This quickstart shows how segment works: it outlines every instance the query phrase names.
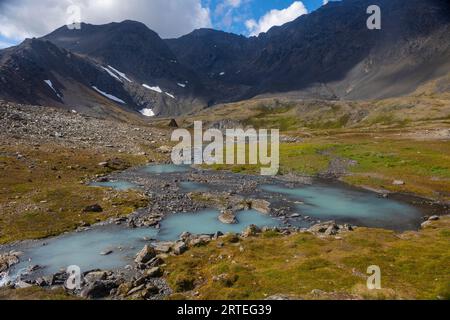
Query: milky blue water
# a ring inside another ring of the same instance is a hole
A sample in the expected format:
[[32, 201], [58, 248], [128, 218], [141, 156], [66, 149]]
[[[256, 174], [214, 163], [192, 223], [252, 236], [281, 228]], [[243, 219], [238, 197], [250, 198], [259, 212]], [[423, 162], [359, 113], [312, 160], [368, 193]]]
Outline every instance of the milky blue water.
[[205, 192], [209, 191], [209, 189], [207, 185], [193, 182], [181, 182], [179, 185], [182, 190], [182, 191], [189, 192]]
[[156, 174], [162, 174], [177, 173], [181, 173], [190, 171], [190, 167], [189, 166], [181, 165], [167, 164], [165, 165], [150, 165], [146, 166], [142, 169], [144, 172]]
[[[195, 234], [213, 234], [219, 231], [241, 233], [247, 226], [254, 224], [261, 227], [278, 225], [279, 221], [254, 211], [244, 211], [238, 214], [239, 223], [234, 225], [223, 224], [218, 220], [219, 212], [215, 210], [207, 210], [199, 213], [185, 213], [171, 215], [162, 221], [160, 230], [149, 228], [130, 229], [123, 226], [102, 226], [83, 232], [67, 234], [44, 242], [39, 242], [24, 250], [24, 254], [21, 258], [21, 263], [14, 267], [12, 274], [24, 270], [29, 266], [36, 265], [45, 267], [41, 273], [48, 275], [53, 274], [72, 265], [78, 266], [84, 271], [98, 269], [111, 270], [126, 266], [132, 262], [137, 252], [152, 239], [163, 241], [175, 241], [185, 231]], [[109, 255], [100, 254], [111, 251]]]
[[[46, 268], [41, 273], [47, 275], [55, 273], [72, 265], [80, 266], [83, 271], [87, 271], [95, 269], [116, 269], [131, 264], [137, 252], [152, 239], [156, 239], [160, 241], [175, 241], [185, 231], [195, 234], [213, 234], [219, 231], [224, 232], [241, 232], [252, 223], [261, 227], [281, 225], [281, 221], [252, 210], [239, 212], [237, 218], [239, 223], [234, 225], [223, 224], [218, 220], [219, 212], [215, 210], [207, 210], [199, 213], [183, 213], [170, 215], [162, 221], [159, 230], [150, 228], [129, 229], [124, 226], [111, 226], [97, 227], [88, 231], [77, 233], [72, 233], [48, 240], [35, 243], [27, 248], [18, 250], [24, 251], [20, 264], [12, 270], [13, 274], [32, 265], [39, 265]], [[386, 228], [396, 230], [412, 230], [417, 228], [421, 221], [421, 214], [418, 209], [410, 205], [395, 200], [379, 198], [376, 194], [342, 187], [323, 185], [315, 185], [292, 189], [279, 186], [267, 185], [260, 188], [266, 192], [281, 195], [295, 202], [299, 213], [323, 220], [334, 220], [344, 223], [351, 223], [362, 226]], [[184, 172], [190, 168], [175, 166], [147, 166], [148, 172], [157, 173]], [[137, 187], [133, 184], [122, 181], [95, 184], [99, 186], [110, 187], [122, 190]], [[186, 190], [199, 190], [207, 186], [190, 182], [182, 182], [179, 186]], [[304, 221], [293, 219], [290, 223], [304, 227]], [[101, 253], [111, 251], [110, 255], [101, 255]]]
[[[56, 273], [62, 268], [66, 268], [71, 265], [76, 265], [85, 271], [96, 269], [111, 269], [127, 265], [145, 244], [144, 237], [153, 238], [157, 235], [157, 230], [148, 228], [130, 229], [118, 226], [110, 226], [96, 228], [88, 231], [77, 233], [73, 233], [56, 238], [48, 240], [46, 245], [42, 245], [34, 246], [24, 251], [25, 253], [21, 260], [24, 261], [31, 258], [31, 262], [26, 261], [18, 265], [18, 269], [31, 265], [45, 266], [45, 274], [51, 274]], [[100, 254], [109, 250], [114, 251], [109, 255], [105, 257]]]
[[129, 182], [123, 181], [110, 181], [106, 182], [94, 182], [90, 184], [90, 186], [97, 187], [114, 188], [112, 189], [123, 191], [134, 189], [138, 188], [139, 187], [135, 184]]
[[304, 203], [296, 205], [301, 214], [323, 220], [334, 220], [368, 227], [385, 228], [396, 230], [411, 230], [416, 228], [420, 225], [422, 214], [418, 209], [408, 204], [394, 200], [381, 198], [374, 193], [361, 191], [352, 189], [321, 185], [315, 185], [292, 189], [271, 185], [262, 186], [263, 191], [285, 195], [290, 199], [302, 202]]
[[258, 212], [253, 210], [243, 211], [237, 214], [238, 224], [224, 224], [219, 221], [218, 217], [220, 213], [215, 210], [207, 210], [202, 212], [193, 214], [193, 213], [174, 214], [165, 218], [161, 224], [161, 229], [157, 239], [166, 241], [175, 239], [185, 231], [187, 231], [193, 234], [213, 234], [219, 231], [225, 233], [229, 232], [236, 233], [240, 233], [247, 227], [253, 224], [261, 227], [268, 226], [275, 226], [279, 225], [279, 221], [269, 216], [261, 214]]

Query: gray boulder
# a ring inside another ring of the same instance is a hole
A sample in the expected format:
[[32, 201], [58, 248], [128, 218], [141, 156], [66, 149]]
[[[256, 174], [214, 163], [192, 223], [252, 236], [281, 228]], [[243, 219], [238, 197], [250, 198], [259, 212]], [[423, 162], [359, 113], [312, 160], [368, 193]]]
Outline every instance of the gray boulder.
[[223, 224], [237, 224], [238, 222], [238, 221], [233, 211], [229, 210], [226, 210], [222, 212], [218, 218]]
[[138, 264], [144, 264], [148, 262], [156, 256], [156, 250], [152, 247], [148, 245], [146, 245], [137, 255], [135, 261]]

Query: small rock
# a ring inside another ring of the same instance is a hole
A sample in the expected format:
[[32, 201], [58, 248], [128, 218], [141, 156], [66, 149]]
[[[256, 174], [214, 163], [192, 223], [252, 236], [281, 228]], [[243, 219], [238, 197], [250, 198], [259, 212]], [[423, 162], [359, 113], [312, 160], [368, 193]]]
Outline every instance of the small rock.
[[188, 248], [185, 242], [180, 242], [182, 241], [178, 242], [173, 246], [173, 253], [176, 255], [180, 255], [186, 252]]
[[215, 233], [213, 237], [214, 240], [216, 240], [223, 236], [224, 234], [220, 231], [219, 231]]
[[250, 226], [246, 228], [244, 232], [242, 233], [242, 237], [246, 238], [250, 237], [255, 236], [262, 232], [260, 228], [255, 225], [250, 225]]
[[270, 214], [271, 212], [271, 207], [270, 209], [271, 203], [265, 200], [261, 200], [257, 199], [258, 200], [251, 200], [251, 208], [264, 214]]
[[161, 146], [158, 150], [162, 153], [163, 153], [167, 154], [172, 152], [172, 148], [168, 146]]
[[13, 253], [11, 254], [6, 254], [0, 255], [0, 273], [1, 273], [8, 270], [10, 267], [20, 262], [18, 255], [17, 255]]
[[95, 282], [90, 284], [81, 291], [81, 295], [83, 298], [94, 299], [99, 299], [107, 297], [110, 295], [111, 290], [112, 290], [118, 287], [117, 286], [114, 282], [108, 281], [97, 281]]
[[175, 244], [172, 242], [159, 242], [161, 243], [157, 243], [154, 248], [155, 248], [156, 251], [162, 253], [169, 253], [172, 249]]
[[265, 299], [267, 301], [286, 301], [291, 300], [288, 296], [280, 294], [278, 294], [270, 296]]
[[327, 294], [323, 291], [318, 289], [315, 289], [311, 291], [311, 294], [315, 296], [321, 296], [325, 294]]
[[136, 257], [135, 262], [138, 264], [142, 263], [144, 264], [148, 262], [156, 256], [156, 252], [154, 248], [148, 245], [146, 245], [138, 254]]
[[127, 295], [130, 296], [144, 289], [145, 288], [145, 284], [141, 284], [143, 285], [140, 285], [130, 290]]
[[145, 272], [145, 276], [152, 278], [158, 278], [162, 276], [163, 274], [162, 270], [158, 267], [155, 267], [150, 269], [146, 271]]
[[163, 259], [160, 257], [156, 257], [152, 259], [147, 263], [145, 265], [145, 269], [150, 268], [157, 267], [163, 265], [165, 263]]
[[330, 236], [337, 235], [339, 231], [339, 227], [336, 225], [332, 225], [330, 226], [329, 226], [325, 232], [325, 234]]
[[40, 287], [45, 287], [49, 285], [49, 283], [47, 279], [43, 277], [39, 277], [41, 278], [36, 279], [35, 284]]
[[99, 205], [97, 204], [93, 204], [95, 205], [87, 206], [83, 211], [83, 212], [88, 213], [99, 213], [103, 212], [103, 208]]
[[226, 210], [222, 212], [218, 218], [223, 224], [237, 224], [238, 222], [236, 217], [232, 210]]
[[15, 285], [15, 288], [18, 289], [24, 289], [32, 287], [32, 285], [26, 282], [22, 281], [18, 281]]
[[196, 246], [200, 246], [208, 244], [210, 241], [211, 243], [211, 236], [207, 235], [200, 235], [202, 236], [198, 236], [191, 239], [190, 240], [189, 244], [194, 247]]
[[428, 220], [426, 221], [421, 224], [421, 228], [424, 229], [428, 227], [432, 226], [433, 222], [433, 221]]
[[99, 281], [103, 281], [107, 279], [107, 273], [103, 271], [95, 271], [87, 273], [84, 277], [84, 281], [87, 283], [93, 283]]
[[183, 232], [180, 237], [180, 241], [181, 240], [185, 242], [191, 237], [191, 233], [187, 232]]
[[177, 128], [179, 127], [177, 121], [175, 119], [171, 119], [168, 126], [171, 128]]

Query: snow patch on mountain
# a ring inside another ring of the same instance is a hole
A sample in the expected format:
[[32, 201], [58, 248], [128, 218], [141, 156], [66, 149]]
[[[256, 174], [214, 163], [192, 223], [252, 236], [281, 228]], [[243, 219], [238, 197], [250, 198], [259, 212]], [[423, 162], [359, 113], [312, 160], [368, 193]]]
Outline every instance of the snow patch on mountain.
[[114, 73], [109, 69], [104, 67], [101, 68], [104, 69], [110, 76], [114, 78], [120, 82], [122, 82], [122, 80]]
[[175, 96], [169, 93], [165, 92], [166, 95], [174, 99], [175, 99]]
[[177, 83], [177, 85], [183, 88], [187, 87], [186, 86], [186, 84], [181, 83]]
[[152, 87], [146, 84], [143, 84], [142, 86], [147, 89], [160, 93], [164, 93], [163, 92], [159, 86]]
[[58, 97], [58, 98], [62, 99], [60, 95], [58, 93], [53, 85], [52, 81], [50, 80], [44, 80], [44, 81], [54, 92]]
[[108, 66], [109, 70], [110, 69], [122, 78], [131, 83], [134, 82], [128, 78], [126, 74], [120, 71], [109, 65]]
[[109, 99], [122, 104], [126, 104], [124, 103], [126, 102], [118, 98], [113, 95], [106, 93], [102, 91], [95, 86], [92, 86], [92, 88], [102, 95], [108, 98]]
[[141, 110], [140, 109], [140, 113], [145, 116], [148, 117], [154, 117], [155, 115], [154, 111], [152, 111], [154, 110], [149, 108], [145, 108]]

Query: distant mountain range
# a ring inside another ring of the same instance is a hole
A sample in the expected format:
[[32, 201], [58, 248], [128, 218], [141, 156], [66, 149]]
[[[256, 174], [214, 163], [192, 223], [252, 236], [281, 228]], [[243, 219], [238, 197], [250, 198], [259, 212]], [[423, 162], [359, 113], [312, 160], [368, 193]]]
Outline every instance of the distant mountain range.
[[[81, 30], [70, 30], [65, 26], [40, 39], [28, 39], [18, 46], [0, 50], [0, 99], [21, 103], [55, 106], [105, 116], [118, 106], [131, 112], [168, 116], [184, 114], [219, 103], [242, 100], [257, 96], [286, 94], [300, 98], [343, 100], [376, 99], [409, 94], [428, 82], [450, 73], [450, 3], [446, 0], [345, 0], [341, 2], [332, 2], [316, 11], [279, 27], [275, 27], [258, 37], [249, 38], [210, 29], [200, 29], [180, 38], [164, 40], [142, 23], [130, 21], [97, 26], [82, 23]], [[382, 30], [367, 30], [367, 6], [378, 4], [382, 10]]]

